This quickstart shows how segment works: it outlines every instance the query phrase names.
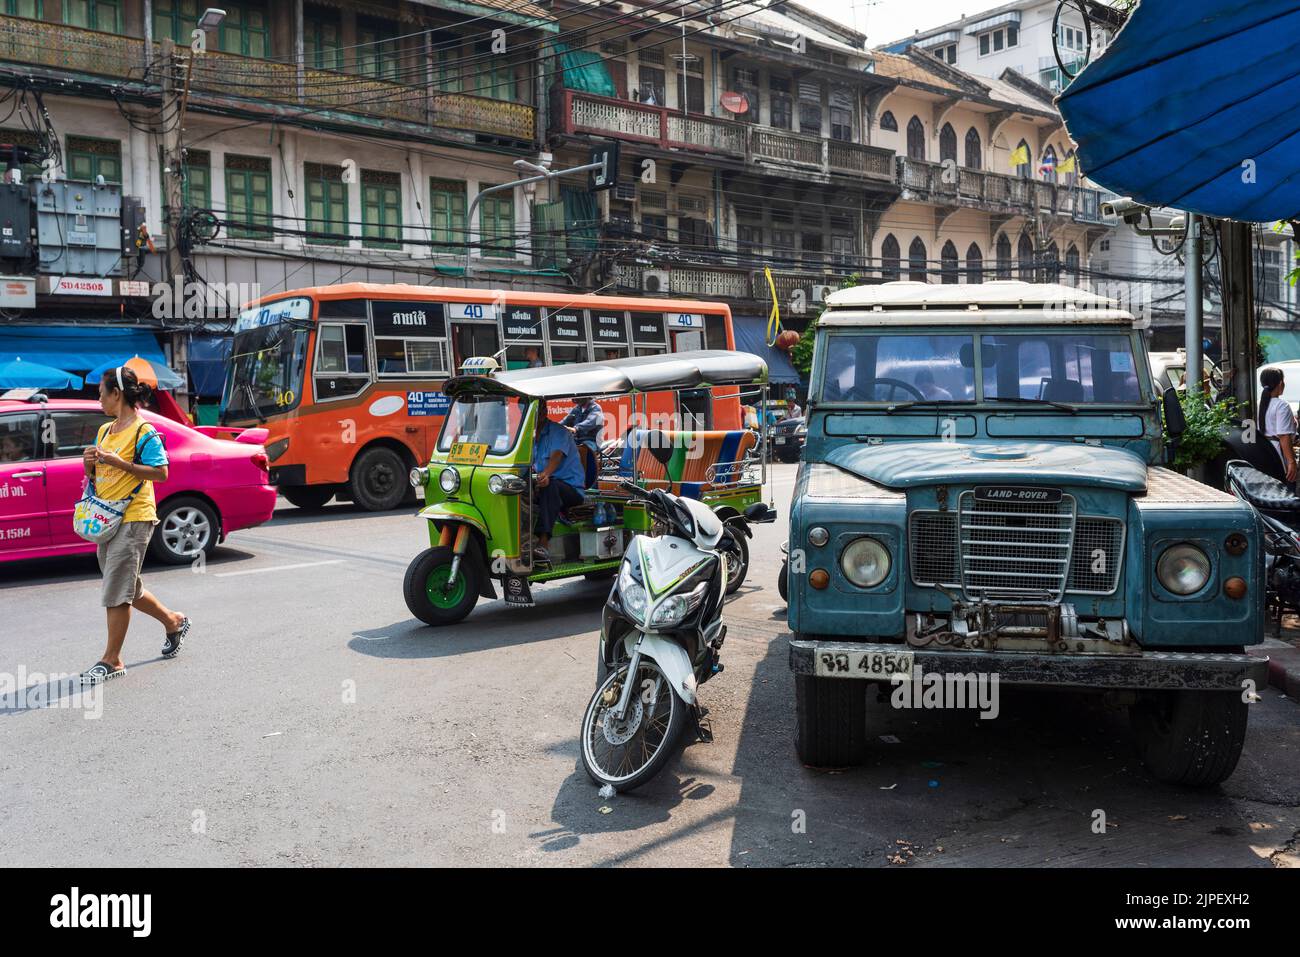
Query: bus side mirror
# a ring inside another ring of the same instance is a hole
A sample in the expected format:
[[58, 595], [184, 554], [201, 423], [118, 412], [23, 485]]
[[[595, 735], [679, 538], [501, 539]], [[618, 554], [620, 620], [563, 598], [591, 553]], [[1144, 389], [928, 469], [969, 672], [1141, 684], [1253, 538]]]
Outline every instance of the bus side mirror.
[[1186, 418], [1180, 402], [1178, 391], [1173, 388], [1165, 389], [1162, 401], [1166, 432], [1171, 438], [1178, 439], [1186, 430]]

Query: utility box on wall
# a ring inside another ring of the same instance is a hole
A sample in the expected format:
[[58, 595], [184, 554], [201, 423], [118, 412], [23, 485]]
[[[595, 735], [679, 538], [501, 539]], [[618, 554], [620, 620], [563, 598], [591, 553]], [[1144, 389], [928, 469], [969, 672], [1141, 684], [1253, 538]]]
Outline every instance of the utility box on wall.
[[15, 183], [0, 183], [0, 259], [27, 259], [31, 250], [31, 196], [27, 185]]
[[33, 181], [30, 186], [35, 201], [37, 221], [37, 239], [40, 250], [40, 272], [65, 275], [106, 277], [120, 275], [122, 259], [121, 186], [113, 184], [100, 186], [90, 182], [68, 180], [51, 182]]

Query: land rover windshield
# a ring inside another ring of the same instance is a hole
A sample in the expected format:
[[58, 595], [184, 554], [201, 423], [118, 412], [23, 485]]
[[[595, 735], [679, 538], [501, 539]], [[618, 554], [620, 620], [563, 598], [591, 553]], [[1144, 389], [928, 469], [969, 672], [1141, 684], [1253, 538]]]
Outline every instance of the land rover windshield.
[[1130, 336], [1083, 332], [1038, 332], [1007, 334], [968, 334], [907, 332], [874, 334], [848, 332], [831, 334], [826, 338], [819, 398], [826, 403], [936, 404], [1041, 402], [1067, 406], [1094, 405], [1137, 406], [1147, 404]]

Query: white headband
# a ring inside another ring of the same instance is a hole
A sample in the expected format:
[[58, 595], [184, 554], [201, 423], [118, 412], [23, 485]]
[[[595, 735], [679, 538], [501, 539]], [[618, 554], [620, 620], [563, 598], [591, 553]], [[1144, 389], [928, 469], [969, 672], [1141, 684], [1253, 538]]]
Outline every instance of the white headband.
[[122, 376], [122, 367], [119, 366], [115, 369], [116, 379], [120, 392], [124, 391], [124, 388]]

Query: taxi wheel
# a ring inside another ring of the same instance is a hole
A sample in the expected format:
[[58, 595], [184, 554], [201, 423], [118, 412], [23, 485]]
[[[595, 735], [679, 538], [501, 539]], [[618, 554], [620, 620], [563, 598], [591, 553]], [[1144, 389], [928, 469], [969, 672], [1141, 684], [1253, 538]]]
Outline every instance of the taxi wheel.
[[169, 564], [189, 564], [201, 553], [207, 556], [216, 548], [220, 535], [220, 524], [215, 510], [206, 502], [198, 498], [182, 496], [164, 502], [157, 510], [158, 521], [148, 547], [149, 555], [155, 560]]
[[411, 489], [407, 477], [409, 470], [400, 455], [392, 449], [380, 446], [368, 449], [359, 456], [352, 466], [349, 485], [356, 504], [369, 511], [386, 511], [398, 507], [408, 495]]
[[403, 591], [408, 608], [415, 617], [427, 624], [437, 626], [452, 624], [463, 620], [473, 609], [479, 596], [481, 585], [481, 569], [470, 555], [463, 557], [458, 569], [456, 581], [451, 587], [447, 587], [454, 553], [450, 547], [438, 546], [423, 551], [408, 567], [404, 580]]

